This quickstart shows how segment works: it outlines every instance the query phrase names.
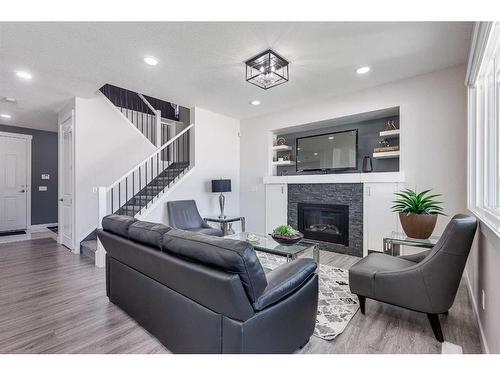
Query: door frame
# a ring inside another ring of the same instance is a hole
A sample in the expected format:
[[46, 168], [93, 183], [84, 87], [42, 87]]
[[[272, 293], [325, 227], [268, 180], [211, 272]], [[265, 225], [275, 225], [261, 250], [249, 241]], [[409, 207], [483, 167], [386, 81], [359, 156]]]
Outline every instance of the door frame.
[[63, 172], [62, 154], [63, 148], [63, 138], [62, 125], [71, 119], [72, 138], [71, 140], [72, 146], [72, 152], [71, 154], [73, 170], [73, 176], [71, 176], [73, 181], [72, 186], [72, 227], [72, 241], [70, 250], [77, 255], [79, 252], [79, 246], [76, 246], [75, 241], [76, 238], [75, 233], [76, 226], [75, 203], [76, 199], [75, 156], [75, 111], [73, 109], [58, 119], [58, 173], [59, 177], [58, 182], [58, 231], [57, 242], [62, 245], [62, 227], [63, 223], [62, 216], [62, 204], [61, 199], [63, 179], [64, 179]]
[[31, 229], [31, 183], [32, 165], [32, 161], [31, 157], [32, 153], [32, 135], [27, 134], [6, 132], [0, 131], [0, 137], [6, 137], [22, 139], [26, 140], [26, 213], [25, 211], [26, 219], [26, 229]]

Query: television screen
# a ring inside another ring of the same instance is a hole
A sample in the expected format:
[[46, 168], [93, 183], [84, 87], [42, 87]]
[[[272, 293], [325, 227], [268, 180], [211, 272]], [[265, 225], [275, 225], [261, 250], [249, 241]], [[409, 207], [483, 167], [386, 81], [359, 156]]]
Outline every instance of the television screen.
[[297, 171], [303, 171], [337, 169], [357, 169], [357, 130], [349, 130], [340, 132], [297, 138], [296, 143], [296, 167]]

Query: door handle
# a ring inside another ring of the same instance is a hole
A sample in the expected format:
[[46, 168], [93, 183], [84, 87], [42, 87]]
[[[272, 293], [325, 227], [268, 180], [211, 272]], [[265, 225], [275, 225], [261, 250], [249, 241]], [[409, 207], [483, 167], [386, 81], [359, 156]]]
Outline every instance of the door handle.
[[63, 202], [63, 198], [61, 198], [57, 200], [61, 201], [59, 202]]
[[19, 192], [21, 193], [25, 193], [27, 191], [23, 189]]

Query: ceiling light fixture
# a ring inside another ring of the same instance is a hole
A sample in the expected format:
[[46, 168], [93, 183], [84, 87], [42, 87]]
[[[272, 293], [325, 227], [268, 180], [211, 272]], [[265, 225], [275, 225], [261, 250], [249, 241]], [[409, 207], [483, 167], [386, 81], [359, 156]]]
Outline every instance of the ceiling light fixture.
[[246, 66], [246, 81], [259, 87], [267, 90], [268, 89], [286, 82], [289, 80], [289, 72], [288, 68], [289, 62], [272, 50], [267, 50], [250, 59], [245, 62]]
[[364, 74], [368, 73], [371, 69], [371, 68], [367, 66], [364, 66], [359, 68], [356, 71], [357, 74]]
[[256, 106], [260, 105], [260, 101], [258, 100], [252, 100], [250, 103], [251, 105]]
[[329, 140], [333, 140], [334, 138], [334, 136], [329, 136], [328, 138]]
[[314, 152], [314, 156], [317, 156], [319, 154], [316, 152]]
[[158, 60], [155, 57], [151, 56], [145, 56], [144, 58], [144, 62], [149, 65], [154, 66], [158, 64]]
[[24, 71], [16, 71], [16, 75], [20, 78], [26, 80], [31, 80], [33, 77], [31, 73]]
[[2, 113], [1, 115], [0, 113], [0, 117], [6, 119], [11, 119], [12, 116], [8, 114]]
[[9, 103], [13, 103], [13, 104], [17, 102], [17, 100], [15, 98], [11, 97], [5, 97], [1, 100], [4, 102]]

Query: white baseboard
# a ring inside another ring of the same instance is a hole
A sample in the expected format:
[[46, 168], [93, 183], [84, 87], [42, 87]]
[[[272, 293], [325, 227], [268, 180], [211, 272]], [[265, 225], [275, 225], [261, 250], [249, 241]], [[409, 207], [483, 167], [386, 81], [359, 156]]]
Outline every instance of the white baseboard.
[[490, 354], [490, 353], [487, 341], [484, 332], [479, 315], [478, 305], [477, 304], [472, 288], [469, 276], [467, 270], [465, 270], [465, 276], [467, 288], [472, 304], [473, 311], [480, 330], [480, 335], [481, 345], [484, 350], [485, 354]]
[[42, 224], [30, 225], [28, 229], [32, 231], [40, 230], [45, 229], [46, 229], [49, 227], [58, 226], [58, 225], [57, 221], [56, 223], [50, 223]]

